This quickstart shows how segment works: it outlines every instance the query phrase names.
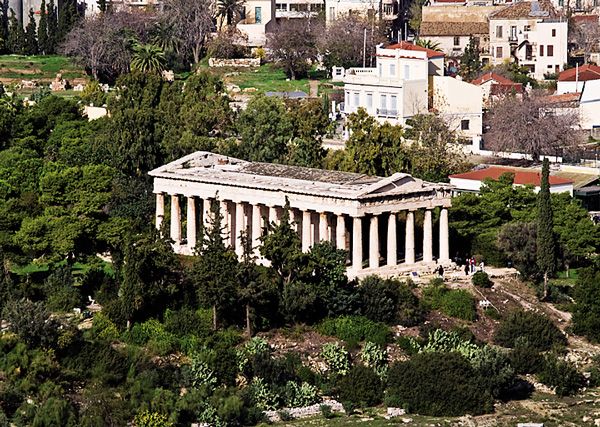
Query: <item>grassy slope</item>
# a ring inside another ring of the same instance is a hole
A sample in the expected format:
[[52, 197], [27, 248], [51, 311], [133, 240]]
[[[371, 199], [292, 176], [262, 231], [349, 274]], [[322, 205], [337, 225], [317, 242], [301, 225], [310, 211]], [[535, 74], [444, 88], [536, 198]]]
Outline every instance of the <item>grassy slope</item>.
[[50, 80], [54, 79], [57, 73], [61, 72], [66, 79], [85, 78], [86, 76], [82, 69], [74, 64], [66, 57], [57, 55], [43, 56], [2, 55], [0, 58], [0, 78], [11, 79], [23, 79], [28, 80], [33, 79], [40, 80], [38, 79]]

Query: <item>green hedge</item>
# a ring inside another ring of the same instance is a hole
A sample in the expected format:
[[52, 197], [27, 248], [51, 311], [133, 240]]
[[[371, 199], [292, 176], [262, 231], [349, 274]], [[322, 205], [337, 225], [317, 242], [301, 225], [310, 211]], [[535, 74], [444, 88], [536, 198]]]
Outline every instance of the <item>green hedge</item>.
[[504, 347], [514, 348], [518, 340], [526, 340], [531, 347], [539, 351], [544, 351], [549, 350], [554, 346], [566, 346], [567, 340], [563, 333], [546, 317], [543, 315], [532, 312], [517, 311], [509, 314], [506, 320], [501, 323], [494, 336], [494, 341], [498, 344]]
[[383, 323], [375, 322], [364, 317], [358, 316], [343, 316], [338, 318], [326, 319], [318, 325], [317, 330], [324, 335], [334, 336], [352, 345], [358, 344], [363, 341], [369, 341], [379, 345], [383, 346], [390, 342], [392, 337], [392, 333], [389, 327]]

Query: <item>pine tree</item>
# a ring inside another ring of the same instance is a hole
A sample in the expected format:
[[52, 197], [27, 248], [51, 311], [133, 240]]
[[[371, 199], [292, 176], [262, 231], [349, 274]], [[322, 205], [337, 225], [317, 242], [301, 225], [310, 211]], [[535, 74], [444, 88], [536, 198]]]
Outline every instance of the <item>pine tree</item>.
[[546, 157], [543, 162], [540, 191], [538, 195], [537, 228], [537, 264], [543, 276], [544, 284], [544, 300], [548, 294], [548, 279], [556, 271], [556, 243], [553, 228], [553, 215], [549, 184], [549, 162]]
[[478, 72], [481, 70], [482, 66], [480, 59], [479, 42], [472, 36], [471, 36], [463, 54], [460, 61], [460, 73], [461, 77], [465, 80], [470, 81], [476, 78]]
[[0, 53], [4, 53], [8, 51], [9, 27], [9, 7], [8, 0], [0, 0]]
[[53, 0], [49, 0], [47, 8], [47, 32], [48, 36], [46, 49], [48, 54], [52, 54], [56, 53], [56, 49], [58, 36], [58, 23], [57, 8]]
[[10, 52], [14, 54], [25, 54], [25, 34], [23, 28], [21, 24], [16, 17], [14, 10], [11, 9], [11, 14], [9, 20], [9, 30], [8, 47]]
[[228, 307], [231, 307], [236, 299], [238, 262], [237, 257], [232, 248], [225, 245], [224, 238], [223, 216], [217, 200], [211, 207], [211, 216], [208, 229], [203, 235], [202, 241], [197, 248], [198, 255], [192, 270], [192, 278], [197, 288], [200, 304], [208, 304], [212, 307], [213, 315], [213, 330], [218, 328], [218, 314]]
[[38, 42], [39, 52], [42, 54], [49, 54], [48, 45], [48, 18], [46, 8], [46, 4], [45, 0], [42, 1], [40, 8], [40, 19], [38, 29], [38, 39], [37, 37]]
[[26, 27], [25, 34], [26, 43], [25, 44], [25, 48], [27, 55], [35, 55], [38, 53], [37, 32], [37, 27], [36, 23], [33, 9], [30, 9], [28, 19], [28, 23]]

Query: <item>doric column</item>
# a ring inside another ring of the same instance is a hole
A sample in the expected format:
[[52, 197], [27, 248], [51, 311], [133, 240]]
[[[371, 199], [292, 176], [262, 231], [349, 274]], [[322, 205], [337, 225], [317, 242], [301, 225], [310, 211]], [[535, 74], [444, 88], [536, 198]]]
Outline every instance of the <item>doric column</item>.
[[261, 209], [259, 204], [253, 204], [252, 207], [252, 246], [254, 249], [257, 256], [260, 254], [258, 249], [260, 245], [261, 229]]
[[415, 264], [415, 247], [414, 224], [414, 211], [408, 211], [406, 217], [405, 247], [405, 264]]
[[171, 239], [175, 242], [176, 246], [181, 244], [181, 214], [178, 195], [171, 195], [171, 208], [170, 229]]
[[430, 209], [426, 209], [424, 214], [423, 237], [423, 262], [432, 262], [433, 260], [432, 220], [432, 212]]
[[440, 219], [439, 226], [440, 228], [439, 233], [440, 237], [439, 248], [439, 258], [440, 262], [450, 262], [449, 249], [449, 236], [448, 213], [448, 208], [442, 208], [440, 214]]
[[235, 204], [235, 222], [234, 227], [231, 227], [233, 233], [235, 233], [235, 242], [236, 254], [241, 257], [243, 253], [243, 247], [241, 237], [242, 233], [247, 229], [244, 226], [244, 221], [245, 217], [244, 212], [244, 204], [241, 202]]
[[319, 217], [319, 241], [329, 241], [328, 228], [328, 217], [326, 212], [320, 212]]
[[194, 197], [187, 197], [187, 226], [186, 235], [189, 249], [192, 250], [195, 248], [197, 241], [197, 232], [196, 227], [197, 223], [196, 216], [196, 205]]
[[353, 236], [352, 243], [353, 247], [352, 254], [352, 268], [355, 270], [362, 270], [362, 259], [363, 255], [362, 246], [362, 217], [353, 217]]
[[379, 268], [379, 247], [378, 224], [378, 215], [373, 215], [370, 220], [369, 241], [369, 268]]
[[156, 196], [156, 210], [155, 223], [157, 230], [160, 230], [162, 226], [162, 223], [164, 219], [165, 208], [164, 203], [164, 194], [162, 193], [157, 193]]
[[311, 246], [311, 211], [303, 211], [302, 220], [302, 248], [303, 252], [308, 252]]
[[219, 207], [223, 220], [221, 226], [222, 230], [223, 228], [222, 235], [226, 246], [231, 245], [231, 238], [230, 225], [229, 227], [230, 222], [228, 208], [228, 203], [224, 200], [219, 200]]
[[397, 263], [397, 220], [396, 213], [392, 212], [389, 216], [388, 220], [387, 237], [387, 266], [395, 266]]
[[337, 214], [336, 233], [336, 249], [346, 250], [346, 240], [345, 223], [345, 219], [343, 214]]
[[203, 218], [202, 218], [204, 230], [205, 234], [211, 227], [211, 199], [207, 198], [204, 198], [203, 201]]
[[268, 209], [268, 220], [269, 224], [273, 224], [277, 225], [278, 223], [277, 212], [277, 208], [274, 206], [269, 206]]

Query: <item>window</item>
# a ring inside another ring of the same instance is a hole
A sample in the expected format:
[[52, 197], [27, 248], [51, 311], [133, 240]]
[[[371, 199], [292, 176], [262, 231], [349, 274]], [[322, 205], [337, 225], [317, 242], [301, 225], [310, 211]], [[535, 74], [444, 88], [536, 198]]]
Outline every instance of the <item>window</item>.
[[454, 46], [460, 46], [460, 37], [458, 36], [454, 36]]
[[559, 7], [563, 7], [564, 5], [564, 0], [559, 0], [558, 3]]
[[553, 45], [548, 45], [547, 48], [547, 56], [552, 57], [553, 55]]
[[496, 26], [496, 37], [498, 38], [502, 38], [503, 34], [503, 30], [502, 26]]
[[259, 24], [262, 23], [262, 8], [260, 7], [255, 7], [255, 23]]
[[335, 20], [335, 7], [330, 7], [329, 10], [330, 19], [333, 20]]
[[404, 78], [405, 80], [409, 80], [410, 78], [410, 66], [408, 65], [404, 65]]
[[497, 46], [499, 47], [496, 47], [496, 58], [502, 58], [503, 56], [503, 48], [501, 46]]
[[381, 94], [383, 95], [380, 95], [380, 109], [382, 110], [386, 110], [387, 108], [387, 98], [385, 94]]
[[513, 41], [517, 40], [517, 27], [515, 26], [511, 26], [510, 30], [510, 34], [509, 39]]
[[390, 100], [390, 114], [391, 114], [395, 115], [397, 110], [397, 98], [395, 95], [391, 95]]
[[461, 130], [466, 131], [464, 130], [469, 130], [470, 124], [470, 120], [468, 119], [464, 119], [462, 120], [461, 121]]
[[350, 105], [350, 93], [349, 91], [345, 91], [345, 103], [346, 107], [349, 107]]
[[366, 98], [367, 104], [367, 108], [370, 109], [372, 108], [373, 104], [373, 94], [371, 93], [367, 93]]
[[539, 54], [539, 56], [544, 56], [544, 46], [542, 45], [540, 45]]
[[552, 37], [556, 37], [556, 29], [552, 29]]
[[525, 25], [524, 27], [524, 31], [527, 32], [531, 31], [531, 26], [529, 25]]
[[389, 64], [389, 72], [390, 76], [395, 77], [396, 73], [396, 65], [394, 64]]
[[354, 105], [358, 107], [360, 104], [360, 94], [358, 92], [354, 92]]
[[547, 65], [547, 68], [551, 70], [553, 67], [552, 65]]

